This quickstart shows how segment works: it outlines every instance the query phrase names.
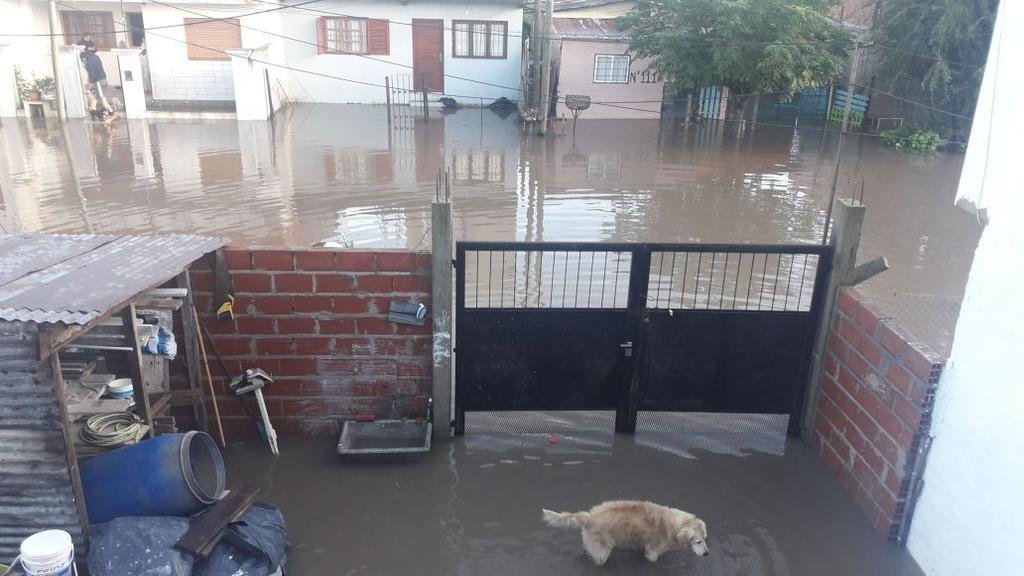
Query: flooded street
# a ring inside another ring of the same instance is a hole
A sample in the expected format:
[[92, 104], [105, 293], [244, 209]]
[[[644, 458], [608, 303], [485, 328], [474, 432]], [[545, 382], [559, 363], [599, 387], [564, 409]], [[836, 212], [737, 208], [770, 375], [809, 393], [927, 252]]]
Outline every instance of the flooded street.
[[[289, 572], [306, 576], [420, 574], [482, 576], [542, 574], [575, 575], [595, 574], [622, 575], [689, 574], [696, 576], [858, 576], [863, 575], [918, 576], [922, 574], [906, 553], [884, 543], [807, 445], [778, 436], [767, 442], [743, 435], [705, 436], [703, 445], [681, 455], [661, 450], [642, 426], [635, 437], [579, 431], [557, 435], [561, 442], [552, 445], [547, 434], [473, 433], [439, 445], [421, 458], [388, 462], [339, 460], [332, 439], [284, 439], [276, 462], [259, 442], [253, 441], [228, 447], [229, 482], [250, 482], [264, 489], [260, 498], [282, 507], [290, 532]], [[596, 569], [582, 551], [578, 532], [547, 527], [540, 520], [541, 507], [572, 511], [584, 510], [606, 499], [647, 499], [692, 511], [708, 523], [710, 555], [698, 558], [687, 551], [670, 552], [652, 564], [636, 551], [614, 551], [606, 566]], [[738, 442], [748, 448], [737, 453], [725, 448]]]
[[[240, 245], [429, 248], [429, 206], [439, 168], [451, 169], [457, 240], [702, 241], [726, 243], [821, 242], [833, 171], [834, 133], [823, 134], [820, 128], [761, 126], [737, 140], [733, 125], [712, 123], [675, 131], [656, 121], [580, 120], [574, 139], [569, 124], [560, 125], [546, 140], [523, 135], [516, 117], [469, 109], [425, 122], [412, 117], [388, 133], [385, 107], [307, 105], [290, 109], [273, 123], [221, 121], [136, 121], [107, 126], [73, 122], [54, 129], [11, 121], [3, 123], [0, 159], [0, 222], [8, 232], [187, 232], [227, 236]], [[875, 137], [864, 137], [848, 143], [839, 180], [841, 196], [862, 196], [868, 210], [860, 258], [887, 256], [893, 268], [861, 288], [920, 338], [945, 351], [981, 226], [972, 215], [952, 206], [962, 158], [958, 153], [924, 158], [886, 149]]]

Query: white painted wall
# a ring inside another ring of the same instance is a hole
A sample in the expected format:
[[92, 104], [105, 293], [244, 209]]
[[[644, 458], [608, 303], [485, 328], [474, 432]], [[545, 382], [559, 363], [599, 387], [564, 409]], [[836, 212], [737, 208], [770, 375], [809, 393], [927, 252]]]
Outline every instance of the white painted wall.
[[1024, 435], [1024, 379], [1021, 375], [1021, 360], [1024, 356], [1024, 256], [1024, 193], [1019, 177], [1019, 137], [1024, 131], [1024, 117], [1018, 113], [1016, 100], [1024, 89], [1024, 70], [1017, 61], [1024, 52], [1024, 6], [1020, 0], [1003, 0], [989, 57], [960, 184], [960, 194], [986, 206], [990, 220], [983, 233], [973, 261], [950, 358], [940, 383], [933, 423], [934, 440], [924, 477], [924, 488], [912, 524], [908, 546], [912, 555], [929, 576], [1014, 576], [1024, 571]]
[[[159, 100], [234, 100], [231, 60], [217, 61], [189, 61], [187, 54], [188, 47], [185, 28], [181, 26], [185, 18], [213, 17], [218, 18], [232, 17], [260, 10], [259, 5], [232, 6], [184, 3], [178, 2], [192, 14], [177, 8], [150, 4], [143, 8], [143, 19], [147, 29], [146, 44], [152, 87], [153, 98]], [[261, 31], [281, 33], [281, 20], [278, 12], [269, 12], [241, 18], [241, 34], [242, 48], [256, 48], [269, 44], [277, 44], [281, 40]], [[176, 26], [157, 30], [149, 30], [162, 26]], [[273, 8], [262, 4], [264, 9]]]
[[[304, 99], [319, 102], [346, 103], [384, 103], [386, 98], [385, 88], [342, 81], [324, 76], [338, 76], [383, 87], [385, 76], [412, 73], [412, 19], [444, 19], [445, 94], [468, 103], [483, 97], [485, 103], [503, 96], [516, 101], [520, 96], [520, 77], [522, 57], [522, 8], [514, 2], [452, 1], [403, 2], [394, 0], [342, 2], [329, 0], [315, 5], [316, 10], [347, 15], [390, 20], [390, 55], [365, 57], [357, 55], [318, 54], [316, 46], [316, 18], [321, 15], [296, 9], [285, 15], [285, 32], [287, 36], [303, 39], [311, 44], [284, 40], [285, 58], [291, 65], [313, 74], [298, 72], [293, 73], [300, 95], [307, 95]], [[507, 21], [509, 34], [506, 59], [472, 59], [452, 57], [451, 26], [454, 19]]]
[[[15, 34], [49, 34], [47, 7], [45, 2], [25, 0], [0, 0], [0, 33]], [[1, 37], [3, 42], [8, 43], [13, 54], [13, 62], [27, 80], [45, 76], [52, 76], [51, 52], [49, 38], [45, 37], [7, 36]]]

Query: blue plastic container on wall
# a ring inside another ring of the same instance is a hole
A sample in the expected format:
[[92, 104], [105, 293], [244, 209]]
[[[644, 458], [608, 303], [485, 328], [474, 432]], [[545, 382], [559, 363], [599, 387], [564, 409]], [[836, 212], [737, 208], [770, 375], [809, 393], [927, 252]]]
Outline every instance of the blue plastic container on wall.
[[83, 462], [80, 471], [85, 501], [90, 523], [99, 524], [120, 516], [187, 516], [216, 501], [225, 489], [225, 469], [222, 455], [211, 437], [203, 432], [192, 432], [164, 435], [93, 457]]

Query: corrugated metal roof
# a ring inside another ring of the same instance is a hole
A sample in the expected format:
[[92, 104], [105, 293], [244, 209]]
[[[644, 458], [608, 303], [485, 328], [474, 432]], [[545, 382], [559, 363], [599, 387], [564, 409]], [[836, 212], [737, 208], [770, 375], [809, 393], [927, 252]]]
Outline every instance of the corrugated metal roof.
[[625, 31], [618, 30], [615, 19], [583, 18], [552, 18], [553, 26], [557, 34], [564, 39], [623, 41], [628, 41], [629, 38]]
[[36, 325], [0, 321], [0, 408], [0, 557], [7, 561], [15, 556], [23, 539], [38, 531], [56, 528], [69, 531], [81, 553], [84, 541], [68, 463], [60, 411], [50, 361], [38, 361], [38, 333]]
[[227, 244], [225, 239], [186, 235], [128, 236], [98, 235], [55, 235], [30, 234], [0, 236], [0, 320], [45, 323], [85, 324], [149, 288], [178, 274], [203, 255]]

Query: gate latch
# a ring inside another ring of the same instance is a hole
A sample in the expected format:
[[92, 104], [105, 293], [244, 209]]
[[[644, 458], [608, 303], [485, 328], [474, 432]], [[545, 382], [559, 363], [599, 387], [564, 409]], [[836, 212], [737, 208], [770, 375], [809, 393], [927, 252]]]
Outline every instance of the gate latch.
[[620, 348], [624, 349], [624, 354], [627, 358], [632, 356], [632, 351], [633, 345], [632, 341], [628, 341], [620, 344]]

